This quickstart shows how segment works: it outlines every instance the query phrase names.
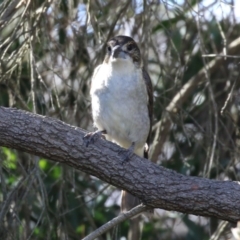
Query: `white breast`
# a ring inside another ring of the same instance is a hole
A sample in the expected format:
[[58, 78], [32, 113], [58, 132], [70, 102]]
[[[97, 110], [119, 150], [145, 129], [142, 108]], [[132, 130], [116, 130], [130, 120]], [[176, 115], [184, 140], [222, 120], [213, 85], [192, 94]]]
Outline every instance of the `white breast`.
[[92, 106], [92, 110], [94, 123], [99, 130], [107, 130], [107, 139], [115, 142], [125, 148], [129, 148], [132, 143], [135, 142], [135, 153], [142, 156], [143, 152], [143, 148], [149, 132], [150, 124], [147, 105], [148, 103], [148, 97], [146, 87], [142, 75], [141, 69], [135, 67], [135, 65], [131, 62], [123, 60], [123, 61], [120, 60], [116, 62], [107, 64], [105, 63], [97, 67], [94, 73], [91, 90]]

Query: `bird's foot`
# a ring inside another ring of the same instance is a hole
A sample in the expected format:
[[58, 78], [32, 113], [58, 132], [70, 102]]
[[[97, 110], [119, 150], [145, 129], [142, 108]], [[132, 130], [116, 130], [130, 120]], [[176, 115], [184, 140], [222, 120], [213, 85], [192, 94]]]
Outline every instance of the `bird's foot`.
[[87, 147], [90, 145], [88, 144], [92, 144], [98, 139], [103, 135], [101, 134], [105, 134], [107, 133], [106, 130], [98, 130], [94, 132], [90, 132], [86, 134], [83, 138], [86, 144], [86, 148]]
[[130, 147], [127, 149], [125, 149], [121, 151], [123, 158], [123, 162], [122, 162], [123, 164], [129, 161], [130, 159], [133, 155], [134, 151], [135, 143], [132, 143]]

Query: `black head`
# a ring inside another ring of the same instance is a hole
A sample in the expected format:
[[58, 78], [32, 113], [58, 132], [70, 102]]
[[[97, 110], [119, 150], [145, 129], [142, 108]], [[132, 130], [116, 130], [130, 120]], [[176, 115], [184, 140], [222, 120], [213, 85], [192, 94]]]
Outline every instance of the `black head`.
[[135, 65], [140, 66], [141, 64], [141, 60], [140, 51], [136, 43], [132, 38], [127, 36], [120, 35], [115, 37], [114, 37], [108, 41], [107, 46], [106, 54], [105, 59], [106, 62], [109, 62], [110, 57], [117, 59], [127, 59], [129, 55]]

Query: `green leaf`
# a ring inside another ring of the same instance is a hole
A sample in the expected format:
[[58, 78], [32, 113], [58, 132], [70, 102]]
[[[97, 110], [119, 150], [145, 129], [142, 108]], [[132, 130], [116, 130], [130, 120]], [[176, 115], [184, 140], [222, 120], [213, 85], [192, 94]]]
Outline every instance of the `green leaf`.
[[39, 161], [39, 165], [40, 169], [44, 170], [43, 171], [47, 169], [47, 167], [48, 163], [46, 159], [40, 159]]
[[17, 167], [17, 163], [16, 154], [11, 150], [7, 148], [3, 147], [2, 148], [3, 153], [5, 157], [5, 159], [3, 161], [4, 166], [7, 168], [12, 169], [16, 169]]
[[59, 166], [55, 166], [52, 171], [51, 174], [54, 179], [59, 179], [57, 178], [61, 177], [62, 172], [62, 168]]
[[77, 227], [76, 232], [76, 233], [80, 233], [78, 234], [83, 233], [85, 232], [85, 225], [81, 225]]

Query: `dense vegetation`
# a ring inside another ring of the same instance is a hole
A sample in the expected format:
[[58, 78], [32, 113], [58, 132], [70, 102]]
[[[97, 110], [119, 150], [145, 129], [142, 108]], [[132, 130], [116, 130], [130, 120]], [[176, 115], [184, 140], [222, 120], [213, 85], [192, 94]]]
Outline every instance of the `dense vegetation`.
[[[0, 0], [0, 106], [13, 107], [56, 118], [68, 123], [92, 131], [91, 107], [89, 93], [92, 71], [103, 59], [106, 41], [114, 35], [123, 34], [131, 36], [138, 42], [145, 65], [152, 79], [154, 90], [154, 123], [152, 135], [151, 160], [161, 165], [186, 175], [223, 180], [229, 179], [239, 181], [240, 173], [239, 153], [240, 99], [239, 59], [240, 49], [240, 19], [237, 8], [238, 0], [212, 1], [199, 0], [165, 1], [134, 1], [130, 0], [120, 1], [110, 0], [96, 1], [12, 0]], [[120, 190], [80, 171], [22, 152], [0, 147], [0, 239], [74, 239], [80, 239], [118, 214], [119, 206]], [[159, 210], [153, 221], [146, 222], [143, 231], [143, 239], [232, 239], [231, 224], [218, 220]], [[128, 221], [105, 235], [101, 239], [117, 239], [127, 235]], [[171, 105], [175, 96], [179, 96], [176, 107]], [[165, 122], [164, 131], [159, 131]], [[181, 91], [187, 87], [188, 91]], [[163, 122], [163, 118], [169, 119]]]

